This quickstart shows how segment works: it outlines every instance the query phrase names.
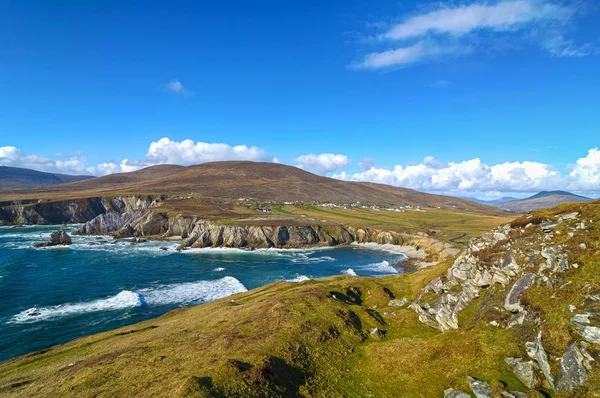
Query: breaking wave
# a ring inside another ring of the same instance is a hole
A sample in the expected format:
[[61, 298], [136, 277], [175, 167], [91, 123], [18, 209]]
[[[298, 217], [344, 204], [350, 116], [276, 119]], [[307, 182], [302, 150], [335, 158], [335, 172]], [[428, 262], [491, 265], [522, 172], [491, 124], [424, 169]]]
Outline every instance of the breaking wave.
[[181, 304], [186, 305], [206, 302], [248, 290], [237, 278], [227, 276], [217, 280], [164, 285], [154, 288], [141, 289], [137, 292], [124, 290], [108, 298], [76, 303], [70, 303], [45, 307], [34, 307], [21, 312], [11, 318], [10, 323], [24, 323], [55, 319], [67, 316], [95, 312], [117, 310], [139, 307], [146, 305], [158, 305]]

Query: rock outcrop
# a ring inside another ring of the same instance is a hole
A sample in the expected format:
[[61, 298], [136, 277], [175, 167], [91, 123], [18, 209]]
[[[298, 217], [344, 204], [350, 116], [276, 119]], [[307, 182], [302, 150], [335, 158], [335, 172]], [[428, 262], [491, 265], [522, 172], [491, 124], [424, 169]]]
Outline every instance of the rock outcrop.
[[49, 247], [53, 246], [66, 245], [71, 245], [72, 241], [71, 237], [63, 230], [59, 230], [51, 233], [49, 241], [44, 243], [34, 245], [36, 248]]
[[506, 358], [505, 361], [511, 368], [516, 376], [527, 388], [532, 389], [537, 388], [540, 384], [540, 380], [538, 376], [537, 376], [539, 369], [536, 363], [532, 361], [525, 361], [520, 358]]

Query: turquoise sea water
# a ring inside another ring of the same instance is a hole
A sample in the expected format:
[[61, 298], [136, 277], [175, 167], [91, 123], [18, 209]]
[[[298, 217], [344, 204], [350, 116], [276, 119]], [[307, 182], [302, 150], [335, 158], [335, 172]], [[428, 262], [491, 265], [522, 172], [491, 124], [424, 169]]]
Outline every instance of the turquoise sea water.
[[[264, 250], [246, 251], [235, 249], [198, 249], [176, 252], [177, 242], [149, 242], [131, 245], [128, 239], [116, 240], [109, 237], [73, 236], [73, 246], [36, 249], [32, 245], [46, 241], [57, 226], [19, 227], [0, 227], [0, 361], [69, 341], [75, 338], [137, 322], [161, 315], [175, 308], [205, 302], [257, 287], [275, 281], [285, 280], [296, 282], [345, 273], [366, 276], [388, 275], [403, 272], [394, 266], [406, 258], [400, 254], [354, 247], [308, 249], [304, 250]], [[72, 226], [65, 229], [70, 232], [77, 228]]]

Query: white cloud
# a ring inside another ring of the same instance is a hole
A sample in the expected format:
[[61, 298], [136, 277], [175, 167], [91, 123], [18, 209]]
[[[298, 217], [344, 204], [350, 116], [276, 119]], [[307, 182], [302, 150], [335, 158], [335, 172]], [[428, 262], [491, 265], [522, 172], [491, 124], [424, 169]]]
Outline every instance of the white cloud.
[[232, 160], [240, 160], [265, 161], [269, 159], [268, 155], [263, 149], [256, 147], [249, 147], [245, 145], [232, 146], [222, 143], [215, 143], [197, 142], [187, 139], [180, 142], [173, 141], [166, 137], [151, 143], [147, 152], [145, 161], [152, 164], [167, 163], [186, 165], [215, 161]]
[[72, 157], [66, 160], [53, 159], [45, 156], [31, 155], [27, 155], [17, 148], [13, 146], [0, 147], [0, 164], [6, 166], [26, 168], [42, 171], [55, 173], [78, 174], [86, 174], [85, 163], [85, 158], [79, 157]]
[[185, 96], [192, 96], [196, 94], [192, 91], [187, 90], [180, 81], [175, 79], [167, 83], [162, 85], [161, 88], [165, 91], [174, 94]]
[[588, 151], [588, 156], [578, 159], [573, 169], [569, 175], [571, 181], [570, 184], [573, 188], [582, 191], [600, 191], [600, 151], [597, 147]]
[[584, 57], [590, 55], [594, 50], [593, 46], [588, 43], [578, 46], [571, 40], [567, 40], [561, 35], [557, 35], [549, 38], [543, 42], [543, 47], [552, 55], [558, 57]]
[[298, 163], [296, 167], [322, 175], [340, 170], [348, 166], [351, 161], [347, 156], [343, 155], [326, 153], [317, 155], [312, 154], [302, 155], [294, 160]]
[[421, 36], [427, 33], [443, 33], [457, 36], [461, 36], [476, 30], [485, 29], [499, 31], [504, 31], [518, 28], [522, 25], [536, 21], [547, 20], [563, 21], [571, 16], [572, 10], [566, 7], [542, 1], [530, 0], [505, 0], [495, 4], [477, 3], [452, 8], [448, 7], [410, 18], [403, 22], [396, 25], [382, 35], [383, 38], [395, 40], [406, 39]]
[[[494, 2], [477, 1], [466, 5], [452, 6], [440, 6], [429, 12], [405, 18], [402, 22], [387, 26], [374, 40], [362, 42], [375, 43], [388, 47], [386, 50], [368, 53], [361, 61], [351, 66], [355, 68], [376, 69], [411, 65], [419, 62], [437, 60], [448, 57], [470, 54], [483, 47], [489, 49], [498, 37], [509, 35], [513, 38], [523, 41], [533, 41], [554, 56], [569, 56], [582, 57], [593, 52], [592, 46], [588, 44], [578, 46], [571, 40], [564, 37], [565, 32], [574, 27], [577, 5], [564, 5], [546, 0], [502, 0]], [[401, 46], [393, 45], [394, 42], [400, 42]]]
[[465, 192], [531, 192], [545, 190], [571, 190], [579, 192], [600, 192], [600, 151], [592, 148], [586, 157], [579, 159], [569, 175], [562, 175], [550, 165], [542, 163], [529, 161], [517, 162], [507, 162], [490, 166], [482, 162], [479, 158], [458, 162], [443, 164], [431, 157], [427, 157], [419, 164], [405, 166], [397, 165], [390, 169], [373, 167], [368, 170], [354, 174], [340, 173], [333, 177], [345, 180], [374, 182], [409, 188], [417, 190], [435, 192], [452, 192], [456, 193]]

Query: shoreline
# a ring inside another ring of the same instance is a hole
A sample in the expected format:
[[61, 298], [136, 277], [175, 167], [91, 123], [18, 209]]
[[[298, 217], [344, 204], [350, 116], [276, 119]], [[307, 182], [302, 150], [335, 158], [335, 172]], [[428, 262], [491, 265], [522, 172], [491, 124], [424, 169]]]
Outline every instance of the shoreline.
[[[430, 262], [424, 261], [427, 255], [424, 249], [408, 245], [397, 245], [389, 243], [365, 242], [355, 242], [347, 244], [331, 245], [320, 244], [295, 247], [277, 247], [275, 246], [267, 248], [233, 247], [221, 246], [197, 248], [187, 247], [177, 250], [181, 252], [201, 250], [227, 250], [227, 249], [251, 252], [258, 250], [324, 250], [342, 247], [360, 247], [373, 250], [377, 250], [400, 254], [406, 257], [399, 267], [407, 271], [417, 271], [438, 264], [439, 262]], [[41, 224], [37, 225], [29, 224], [10, 226], [1, 226], [8, 229], [19, 229], [25, 227], [55, 227], [56, 230], [83, 225], [82, 223], [75, 223], [71, 224]], [[180, 236], [161, 237], [151, 236], [144, 236], [143, 238], [149, 241], [178, 243], [182, 244], [186, 241]], [[114, 239], [124, 240], [134, 238], [140, 238], [135, 236], [118, 238], [110, 234], [78, 234], [73, 231], [70, 235], [80, 236], [111, 237]]]

